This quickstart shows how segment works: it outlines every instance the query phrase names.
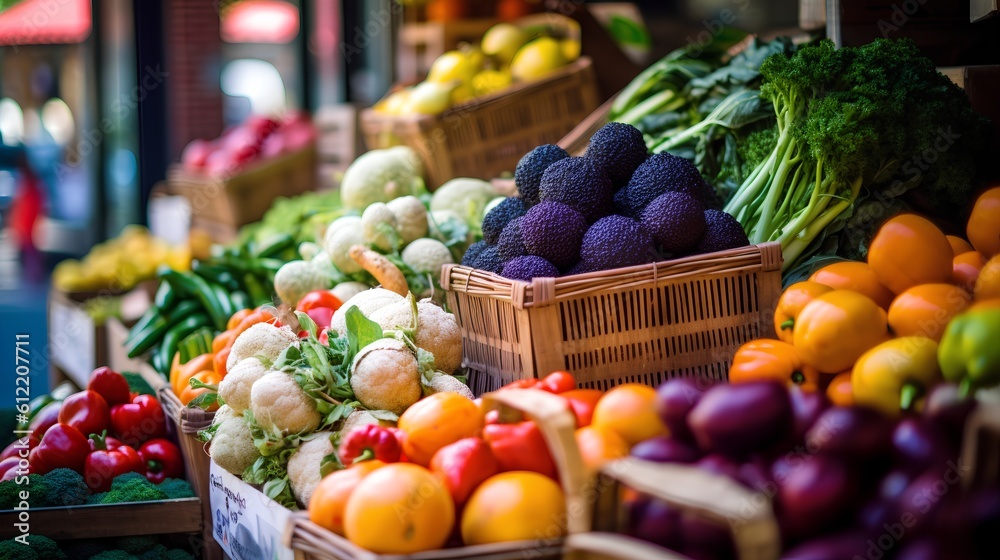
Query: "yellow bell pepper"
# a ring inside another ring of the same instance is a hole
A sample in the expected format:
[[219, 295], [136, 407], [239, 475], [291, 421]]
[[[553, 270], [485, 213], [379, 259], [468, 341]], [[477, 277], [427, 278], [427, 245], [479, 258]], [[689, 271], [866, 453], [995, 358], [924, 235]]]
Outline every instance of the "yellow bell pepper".
[[774, 319], [774, 324], [776, 335], [781, 341], [792, 344], [794, 339], [794, 330], [795, 321], [799, 314], [806, 305], [818, 297], [833, 290], [827, 285], [811, 281], [804, 281], [793, 284], [784, 290], [777, 303]]
[[868, 297], [850, 290], [835, 290], [816, 297], [801, 310], [795, 322], [793, 339], [794, 345], [803, 362], [825, 373], [836, 374], [850, 369], [858, 358], [865, 352], [888, 338], [887, 313]]
[[921, 406], [923, 398], [933, 386], [943, 380], [937, 359], [938, 345], [934, 340], [926, 337], [911, 336], [896, 338], [882, 343], [862, 355], [855, 364], [851, 376], [853, 397], [856, 404], [878, 409], [891, 416], [898, 416], [901, 411], [915, 410]]
[[189, 385], [190, 378], [202, 371], [213, 369], [213, 360], [215, 355], [211, 353], [202, 354], [191, 359], [186, 364], [180, 364], [180, 354], [178, 351], [174, 356], [171, 366], [169, 376], [169, 383], [175, 394], [180, 395]]

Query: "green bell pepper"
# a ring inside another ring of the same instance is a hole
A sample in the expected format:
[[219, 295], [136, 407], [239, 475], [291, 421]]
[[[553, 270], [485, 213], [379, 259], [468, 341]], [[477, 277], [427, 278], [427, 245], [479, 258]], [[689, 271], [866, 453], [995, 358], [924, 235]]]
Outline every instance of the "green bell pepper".
[[960, 394], [964, 396], [973, 394], [976, 390], [1000, 384], [1000, 307], [986, 307], [969, 311], [955, 317], [948, 325], [939, 345], [938, 358], [943, 377], [948, 381], [958, 383], [960, 387]]

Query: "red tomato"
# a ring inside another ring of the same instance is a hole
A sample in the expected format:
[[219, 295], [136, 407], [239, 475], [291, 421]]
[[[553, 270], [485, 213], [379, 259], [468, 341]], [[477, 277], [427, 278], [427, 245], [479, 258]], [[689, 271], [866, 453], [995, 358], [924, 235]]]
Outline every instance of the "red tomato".
[[557, 394], [563, 393], [571, 390], [576, 389], [576, 381], [572, 374], [564, 371], [555, 371], [543, 378], [539, 384], [540, 388], [546, 391]]
[[342, 303], [330, 290], [317, 290], [307, 294], [300, 299], [296, 307], [297, 311], [307, 312], [316, 308], [327, 308], [331, 310], [331, 313], [339, 309]]

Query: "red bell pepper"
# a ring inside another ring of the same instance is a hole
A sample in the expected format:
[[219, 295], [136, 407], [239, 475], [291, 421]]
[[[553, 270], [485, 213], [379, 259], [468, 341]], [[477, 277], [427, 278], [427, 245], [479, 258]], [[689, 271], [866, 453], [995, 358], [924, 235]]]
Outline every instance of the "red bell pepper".
[[485, 441], [489, 443], [492, 452], [498, 463], [501, 472], [526, 470], [540, 473], [556, 480], [557, 473], [554, 461], [549, 451], [543, 435], [535, 423], [531, 421], [524, 421], [510, 424], [489, 424], [484, 426], [482, 434]]
[[576, 389], [576, 381], [572, 374], [562, 371], [555, 371], [541, 379], [532, 378], [520, 379], [506, 385], [501, 389], [538, 389], [552, 393], [557, 394]]
[[84, 465], [84, 478], [87, 485], [93, 492], [105, 492], [109, 490], [113, 479], [118, 476], [130, 472], [143, 472], [143, 464], [137, 452], [131, 447], [111, 439], [116, 446], [112, 448], [108, 444], [105, 432], [100, 435], [95, 434], [90, 437], [92, 446], [94, 450], [86, 457]]
[[430, 463], [430, 470], [441, 475], [457, 507], [463, 505], [478, 486], [488, 478], [499, 472], [499, 465], [487, 442], [477, 437], [472, 437], [459, 440], [438, 450], [433, 457]]
[[343, 465], [347, 467], [359, 462], [374, 459], [387, 463], [399, 462], [401, 447], [397, 436], [387, 428], [373, 423], [355, 428], [349, 432], [342, 438], [338, 451], [338, 455]]
[[20, 460], [20, 458], [15, 456], [16, 457], [10, 457], [0, 460], [0, 481], [9, 480], [17, 476], [17, 472]]
[[169, 478], [182, 478], [184, 474], [184, 466], [182, 457], [179, 448], [168, 440], [160, 438], [147, 441], [137, 450], [144, 467], [143, 472], [149, 481], [158, 484]]
[[130, 390], [127, 380], [121, 374], [114, 371], [108, 367], [104, 366], [93, 371], [87, 385], [87, 389], [95, 392], [101, 395], [109, 406], [128, 403], [131, 399]]
[[17, 439], [9, 444], [0, 454], [0, 461], [10, 458], [27, 458], [30, 450], [37, 446], [42, 437], [31, 434]]
[[38, 410], [33, 418], [32, 418], [28, 428], [31, 432], [31, 437], [35, 443], [39, 442], [49, 428], [59, 422], [59, 416], [62, 406], [62, 402], [52, 402]]
[[68, 468], [82, 473], [85, 461], [90, 452], [90, 448], [87, 437], [74, 427], [65, 424], [59, 423], [47, 429], [40, 443], [30, 452], [29, 461], [32, 474], [45, 474], [57, 468]]
[[403, 450], [406, 437], [406, 432], [396, 427], [387, 427], [388, 430], [394, 434], [397, 440], [400, 447], [400, 456], [398, 462], [409, 462], [408, 458]]
[[111, 424], [113, 431], [125, 444], [136, 447], [143, 442], [155, 438], [160, 438], [166, 436], [166, 423], [165, 414], [159, 402], [152, 395], [136, 395], [130, 403], [117, 405], [111, 408]]
[[100, 394], [89, 390], [85, 390], [70, 396], [63, 401], [58, 417], [59, 423], [65, 424], [77, 429], [82, 435], [98, 434], [108, 429], [110, 421], [108, 404]]

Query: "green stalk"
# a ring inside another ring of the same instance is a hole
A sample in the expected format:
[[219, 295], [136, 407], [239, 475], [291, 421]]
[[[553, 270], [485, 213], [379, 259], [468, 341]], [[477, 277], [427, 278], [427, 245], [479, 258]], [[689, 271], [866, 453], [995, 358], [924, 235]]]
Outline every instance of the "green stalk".
[[669, 112], [678, 109], [688, 101], [684, 97], [674, 98], [678, 96], [678, 92], [674, 90], [663, 90], [656, 94], [635, 105], [624, 113], [615, 119], [615, 121], [634, 125], [647, 115], [659, 112]]
[[812, 221], [806, 229], [789, 243], [783, 246], [783, 271], [787, 271], [794, 265], [798, 258], [819, 234], [843, 212], [849, 208], [857, 198], [861, 190], [862, 178], [858, 177], [851, 184], [851, 196], [828, 209], [816, 219]]
[[786, 137], [783, 143], [779, 144], [776, 151], [780, 154], [780, 162], [770, 182], [767, 195], [762, 206], [761, 217], [754, 229], [755, 234], [750, 243], [761, 243], [770, 237], [772, 219], [778, 199], [784, 189], [784, 180], [788, 170], [789, 152], [795, 149], [791, 144], [791, 139]]

